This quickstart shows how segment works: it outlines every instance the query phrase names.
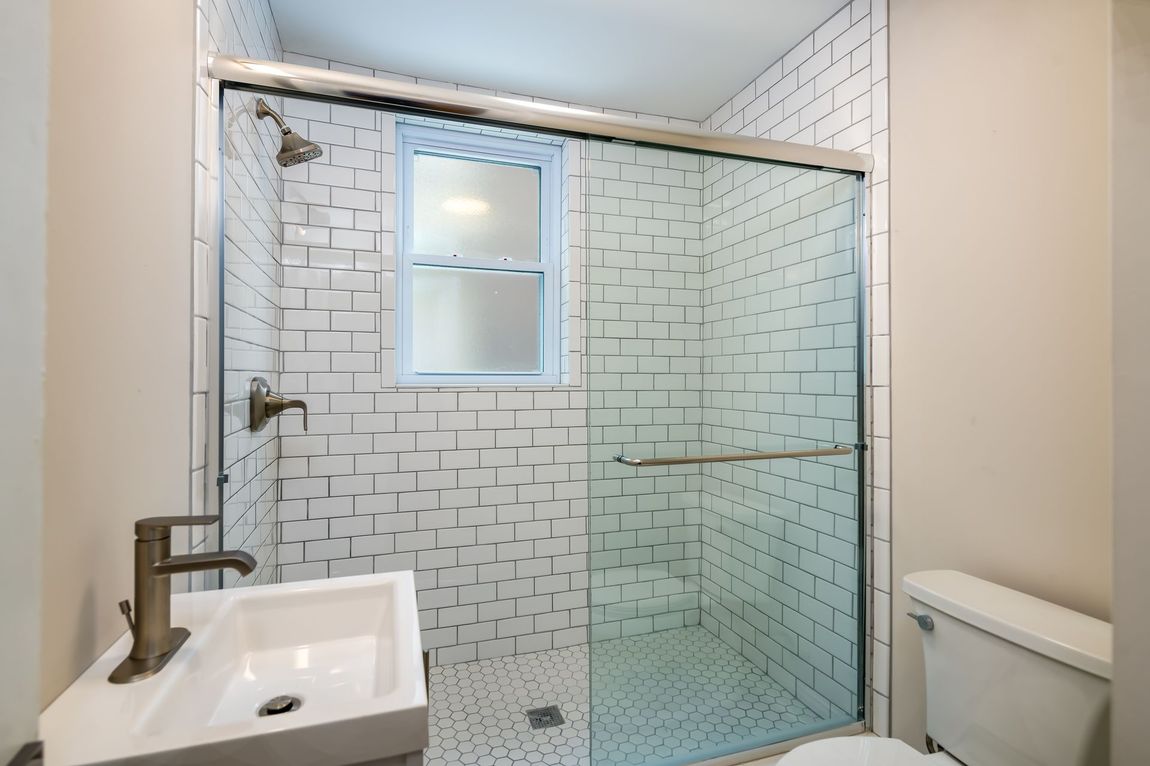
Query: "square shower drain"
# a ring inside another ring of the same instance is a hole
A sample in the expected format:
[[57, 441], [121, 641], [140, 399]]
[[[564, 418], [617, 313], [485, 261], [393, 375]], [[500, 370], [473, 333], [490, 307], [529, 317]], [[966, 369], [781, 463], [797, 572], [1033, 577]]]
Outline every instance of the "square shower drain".
[[549, 727], [561, 725], [565, 722], [557, 706], [553, 705], [525, 711], [530, 724], [531, 729], [541, 729]]

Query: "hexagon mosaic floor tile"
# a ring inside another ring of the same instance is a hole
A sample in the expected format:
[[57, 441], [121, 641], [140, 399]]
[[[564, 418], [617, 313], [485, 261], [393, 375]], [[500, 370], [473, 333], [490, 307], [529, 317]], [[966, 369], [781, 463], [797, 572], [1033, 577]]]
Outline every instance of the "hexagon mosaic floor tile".
[[[757, 744], [774, 731], [817, 722], [817, 716], [726, 644], [701, 627], [697, 626], [573, 647], [431, 668], [430, 739], [424, 766], [651, 766], [697, 753], [703, 758], [715, 748], [740, 743]], [[565, 722], [556, 726], [532, 730], [527, 711], [556, 704]]]
[[[431, 668], [430, 744], [425, 754], [425, 766], [456, 766], [460, 764], [483, 766], [589, 766], [587, 711], [588, 659], [586, 645]], [[550, 705], [557, 705], [566, 722], [560, 726], [532, 730], [526, 711]]]

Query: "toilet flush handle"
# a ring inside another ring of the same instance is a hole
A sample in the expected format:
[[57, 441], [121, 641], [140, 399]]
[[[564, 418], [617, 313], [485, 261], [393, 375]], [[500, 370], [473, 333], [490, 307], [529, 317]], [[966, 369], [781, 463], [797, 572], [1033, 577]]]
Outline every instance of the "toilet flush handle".
[[925, 631], [934, 631], [934, 619], [929, 615], [925, 614], [917, 614], [913, 612], [908, 612], [907, 615], [908, 616], [915, 620], [919, 628]]

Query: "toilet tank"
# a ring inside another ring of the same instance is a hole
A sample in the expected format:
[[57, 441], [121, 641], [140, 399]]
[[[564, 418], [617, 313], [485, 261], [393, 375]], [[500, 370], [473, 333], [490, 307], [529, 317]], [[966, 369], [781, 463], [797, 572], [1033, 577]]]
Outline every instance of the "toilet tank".
[[931, 618], [918, 620], [925, 656], [927, 734], [950, 754], [968, 766], [1104, 766], [1108, 763], [1108, 717], [1111, 664], [1111, 624], [1001, 586], [953, 570], [914, 572], [903, 579], [903, 590], [912, 598], [913, 614]]

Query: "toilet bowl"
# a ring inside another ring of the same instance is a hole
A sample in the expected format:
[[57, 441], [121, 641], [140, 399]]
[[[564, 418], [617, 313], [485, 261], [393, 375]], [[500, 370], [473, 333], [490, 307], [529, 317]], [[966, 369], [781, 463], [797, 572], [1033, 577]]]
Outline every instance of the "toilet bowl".
[[956, 765], [960, 763], [944, 753], [926, 755], [918, 752], [900, 740], [876, 737], [860, 736], [826, 739], [802, 745], [781, 759], [780, 766], [927, 766], [938, 766]]
[[1096, 766], [1107, 763], [1109, 682], [1111, 667], [1111, 625], [1037, 598], [954, 571], [939, 570], [914, 573], [903, 579], [903, 589], [910, 597], [923, 644], [926, 675], [926, 731], [944, 751], [926, 755], [900, 740], [867, 736], [824, 739], [800, 746], [782, 758], [779, 766], [914, 766], [1032, 764], [1048, 766]]
[[822, 740], [801, 745], [784, 756], [778, 766], [925, 766], [929, 764], [935, 766], [958, 765], [958, 761], [943, 752], [933, 753], [926, 756], [905, 742], [884, 737], [834, 737], [829, 740]]

